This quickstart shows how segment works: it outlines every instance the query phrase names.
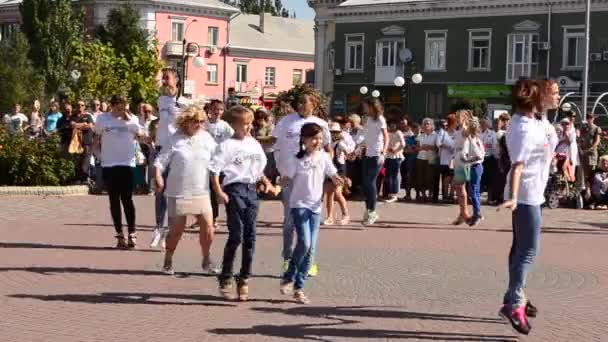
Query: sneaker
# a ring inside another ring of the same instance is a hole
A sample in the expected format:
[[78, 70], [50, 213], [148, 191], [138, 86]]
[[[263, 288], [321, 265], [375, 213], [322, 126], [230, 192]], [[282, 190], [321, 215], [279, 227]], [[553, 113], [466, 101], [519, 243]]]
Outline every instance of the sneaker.
[[203, 271], [211, 275], [218, 275], [220, 272], [219, 268], [214, 264], [210, 257], [206, 258], [204, 258], [201, 265]]
[[219, 290], [220, 293], [225, 300], [232, 300], [234, 299], [233, 292], [233, 284], [234, 282], [232, 278], [228, 278], [230, 279], [222, 280], [220, 281]]
[[348, 215], [344, 215], [340, 221], [339, 220], [339, 225], [343, 225], [341, 226], [348, 225], [350, 222], [350, 217]]
[[538, 308], [536, 307], [528, 300], [526, 304], [526, 315], [533, 318], [537, 317], [538, 312]]
[[468, 225], [471, 227], [478, 226], [482, 219], [482, 217], [476, 216], [474, 216], [469, 220]]
[[281, 279], [280, 286], [280, 290], [281, 294], [286, 295], [290, 294], [293, 290], [293, 283], [291, 280], [287, 280]]
[[159, 244], [163, 238], [163, 235], [162, 230], [157, 228], [158, 229], [155, 229], [153, 234], [153, 238], [150, 244], [150, 248], [154, 248], [158, 247]]
[[325, 226], [333, 226], [335, 224], [333, 220], [334, 219], [329, 218], [327, 219], [323, 222], [324, 227]]
[[514, 330], [514, 331], [525, 335], [529, 334], [532, 328], [529, 323], [526, 314], [525, 306], [521, 306], [516, 309], [511, 309], [509, 305], [503, 305], [500, 310], [499, 315], [509, 323]]
[[379, 218], [378, 214], [374, 211], [372, 212], [370, 212], [367, 219], [365, 223], [365, 225], [373, 225]]
[[396, 196], [392, 196], [385, 200], [385, 203], [390, 204], [390, 203], [394, 203], [398, 201], [398, 198]]
[[172, 266], [172, 259], [170, 258], [165, 257], [164, 263], [162, 268], [162, 272], [167, 275], [174, 275], [174, 270]]
[[237, 293], [239, 301], [248, 301], [249, 297], [249, 293], [248, 280], [239, 280], [239, 282], [237, 288]]
[[308, 272], [308, 276], [312, 277], [316, 277], [318, 275], [319, 269], [317, 264], [315, 263], [313, 263], [310, 268]]
[[306, 297], [302, 290], [298, 290], [294, 292], [294, 299], [295, 299], [297, 303], [304, 304], [310, 304], [310, 300]]
[[118, 249], [127, 249], [127, 243], [126, 243], [124, 235], [116, 235], [117, 242], [116, 247]]
[[132, 233], [128, 235], [128, 239], [127, 246], [129, 249], [134, 249], [136, 246], [137, 236], [136, 238], [136, 233]]
[[282, 271], [283, 273], [287, 272], [288, 268], [289, 268], [290, 260], [291, 259], [287, 259], [283, 261], [282, 267]]

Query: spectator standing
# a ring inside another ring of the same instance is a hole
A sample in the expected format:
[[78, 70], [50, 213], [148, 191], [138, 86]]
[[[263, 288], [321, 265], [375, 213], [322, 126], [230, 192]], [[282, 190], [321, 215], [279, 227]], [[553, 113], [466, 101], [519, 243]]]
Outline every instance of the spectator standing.
[[46, 116], [45, 123], [45, 132], [48, 134], [55, 132], [57, 128], [58, 122], [63, 116], [63, 114], [62, 113], [58, 111], [58, 103], [54, 101], [50, 103], [49, 112]]
[[481, 193], [486, 192], [488, 193], [488, 204], [492, 205], [497, 203], [493, 193], [491, 190], [491, 185], [496, 179], [497, 160], [494, 155], [494, 149], [496, 148], [497, 142], [496, 133], [492, 130], [488, 119], [480, 119], [481, 129], [480, 139], [483, 144], [485, 152], [483, 163], [483, 175], [481, 181]]
[[4, 116], [4, 121], [8, 129], [11, 134], [23, 133], [25, 124], [27, 124], [29, 120], [27, 116], [21, 112], [21, 104], [17, 103], [13, 105], [13, 110], [11, 113]]
[[586, 121], [581, 130], [580, 142], [581, 146], [580, 155], [580, 160], [584, 179], [585, 177], [585, 188], [590, 192], [591, 184], [598, 162], [598, 148], [601, 138], [601, 128], [595, 125], [595, 117], [593, 113], [588, 113], [586, 116]]

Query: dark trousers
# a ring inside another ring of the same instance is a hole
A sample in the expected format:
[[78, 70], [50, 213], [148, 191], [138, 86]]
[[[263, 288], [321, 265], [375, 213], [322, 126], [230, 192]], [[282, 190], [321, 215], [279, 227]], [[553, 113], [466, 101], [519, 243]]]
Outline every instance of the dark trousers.
[[488, 193], [488, 201], [492, 202], [496, 200], [495, 194], [492, 190], [494, 181], [496, 183], [497, 173], [497, 159], [493, 156], [488, 156], [484, 158], [483, 167], [484, 173], [481, 182], [481, 193], [486, 192]]
[[129, 166], [116, 166], [112, 167], [103, 168], [103, 174], [104, 180], [109, 196], [110, 206], [110, 210], [114, 225], [117, 235], [123, 235], [122, 224], [121, 201], [123, 206], [128, 228], [129, 234], [135, 233], [135, 209], [132, 197], [134, 185], [134, 180], [133, 169]]
[[77, 166], [77, 173], [78, 181], [85, 182], [89, 180], [90, 172], [90, 165], [91, 161], [92, 149], [91, 145], [83, 145], [84, 152], [76, 156], [77, 160], [76, 164]]
[[432, 178], [433, 176], [432, 183], [432, 200], [435, 204], [439, 202], [440, 184], [441, 179], [440, 174], [440, 167], [439, 160], [436, 160], [436, 163], [431, 165], [432, 173], [433, 173]]
[[351, 180], [353, 185], [351, 191], [351, 195], [359, 195], [363, 192], [362, 185], [363, 184], [362, 177], [362, 159], [356, 159], [351, 161], [346, 161], [346, 171], [347, 177]]
[[224, 187], [224, 190], [229, 197], [229, 201], [226, 206], [227, 216], [227, 224], [229, 235], [225, 246], [220, 281], [225, 281], [233, 277], [233, 265], [237, 249], [242, 243], [242, 249], [241, 268], [239, 278], [240, 281], [247, 280], [251, 275], [255, 247], [256, 235], [256, 225], [259, 203], [255, 184], [233, 183]]
[[362, 178], [363, 192], [365, 196], [366, 209], [369, 211], [375, 211], [377, 202], [377, 186], [376, 182], [380, 172], [381, 166], [379, 163], [379, 157], [365, 157], [362, 162]]
[[387, 158], [385, 161], [385, 167], [384, 190], [384, 194], [389, 195], [398, 195], [400, 187], [398, 182], [399, 178], [399, 174], [400, 168], [402, 161], [402, 159], [395, 159]]

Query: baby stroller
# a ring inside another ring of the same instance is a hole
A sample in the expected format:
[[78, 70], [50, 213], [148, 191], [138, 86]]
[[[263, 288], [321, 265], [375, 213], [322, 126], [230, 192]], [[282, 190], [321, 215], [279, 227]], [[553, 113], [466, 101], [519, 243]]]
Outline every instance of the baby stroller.
[[574, 167], [569, 163], [566, 155], [558, 153], [552, 163], [548, 181], [545, 191], [546, 206], [550, 209], [556, 209], [563, 203], [569, 203], [577, 208], [582, 206], [583, 201], [581, 192], [577, 187]]

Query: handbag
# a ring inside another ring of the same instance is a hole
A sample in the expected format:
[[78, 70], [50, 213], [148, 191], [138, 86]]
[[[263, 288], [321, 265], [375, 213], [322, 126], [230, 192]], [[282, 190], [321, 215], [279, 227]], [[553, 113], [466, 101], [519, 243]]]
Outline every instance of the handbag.
[[85, 151], [84, 150], [82, 143], [82, 133], [79, 129], [74, 129], [72, 133], [72, 137], [68, 148], [68, 153], [71, 154], [81, 154]]
[[469, 138], [468, 160], [473, 163], [476, 162], [483, 160], [485, 156], [485, 152], [481, 146], [480, 145], [480, 140], [478, 139], [473, 139]]

